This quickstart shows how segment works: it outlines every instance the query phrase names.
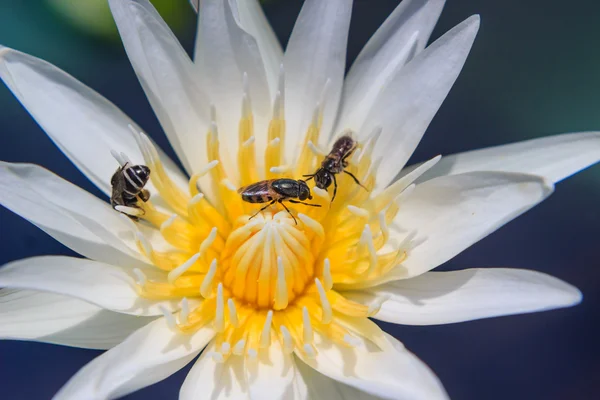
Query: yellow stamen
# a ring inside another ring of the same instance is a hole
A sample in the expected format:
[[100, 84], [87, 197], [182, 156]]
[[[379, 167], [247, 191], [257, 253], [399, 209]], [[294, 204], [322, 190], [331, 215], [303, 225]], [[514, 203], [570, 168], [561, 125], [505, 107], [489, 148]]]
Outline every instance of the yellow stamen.
[[330, 261], [327, 257], [324, 261], [323, 274], [324, 284], [325, 290], [329, 291], [330, 290], [332, 289], [333, 285], [333, 279], [331, 273], [331, 268]]
[[169, 311], [163, 306], [159, 306], [159, 308], [164, 317], [166, 322], [169, 329], [175, 332], [177, 332], [177, 323], [173, 314]]
[[238, 356], [243, 354], [246, 342], [245, 339], [240, 339], [235, 345], [232, 352], [234, 353], [232, 354], [238, 355]]
[[269, 346], [271, 342], [271, 326], [272, 322], [273, 312], [272, 310], [269, 310], [267, 314], [265, 322], [261, 333], [260, 346], [261, 348], [265, 348]]
[[169, 283], [172, 283], [178, 278], [182, 275], [196, 263], [201, 255], [201, 253], [196, 253], [195, 255], [190, 258], [190, 259], [180, 266], [172, 270], [168, 275], [168, 279]]
[[277, 258], [277, 273], [276, 294], [274, 304], [274, 309], [277, 310], [285, 309], [288, 304], [288, 291], [284, 268], [282, 259], [279, 255]]
[[303, 335], [302, 337], [304, 343], [312, 343], [313, 339], [313, 333], [312, 326], [310, 320], [310, 316], [307, 307], [303, 307], [302, 312]]
[[222, 283], [219, 283], [217, 291], [217, 295], [215, 323], [215, 330], [218, 332], [222, 332], [225, 326], [224, 315], [224, 304], [223, 291], [223, 287]]
[[179, 315], [180, 324], [184, 325], [188, 323], [189, 311], [189, 304], [187, 298], [183, 297], [181, 304], [180, 317]]
[[239, 321], [235, 303], [232, 298], [229, 298], [228, 301], [229, 319], [232, 326], [236, 328], [239, 327]]
[[[238, 125], [238, 171], [226, 171], [222, 160], [228, 161], [230, 155], [221, 148], [215, 108], [211, 108], [211, 121], [206, 140], [206, 157], [203, 167], [192, 175], [188, 185], [189, 194], [178, 187], [168, 177], [153, 145], [144, 134], [135, 133], [146, 162], [152, 171], [151, 179], [164, 203], [141, 202], [123, 211], [133, 213], [145, 222], [136, 225], [128, 216], [122, 216], [140, 251], [158, 269], [151, 272], [137, 268], [132, 271], [140, 295], [150, 299], [180, 301], [181, 308], [175, 315], [165, 308], [160, 308], [169, 327], [175, 332], [192, 333], [205, 326], [212, 326], [217, 333], [214, 350], [207, 354], [217, 362], [225, 362], [228, 357], [244, 356], [249, 360], [257, 358], [277, 338], [286, 354], [300, 351], [308, 357], [316, 357], [320, 345], [314, 335], [324, 336], [339, 346], [350, 347], [360, 345], [366, 338], [382, 348], [387, 345], [382, 335], [367, 318], [376, 315], [386, 298], [367, 304], [362, 304], [346, 299], [344, 291], [369, 287], [386, 280], [389, 273], [401, 274], [402, 263], [410, 254], [414, 233], [409, 234], [399, 243], [390, 240], [398, 211], [414, 188], [412, 181], [438, 160], [432, 159], [375, 196], [342, 173], [337, 175], [338, 189], [336, 199], [331, 202], [332, 188], [319, 189], [309, 180], [312, 198], [305, 201], [321, 207], [311, 207], [286, 200], [285, 204], [296, 217], [296, 221], [278, 204], [254, 215], [266, 203], [254, 204], [243, 202], [237, 186], [255, 183], [263, 173], [267, 178], [294, 177], [314, 173], [329, 150], [318, 146], [324, 108], [329, 84], [325, 85], [322, 97], [316, 105], [296, 162], [285, 159], [284, 83], [282, 70], [273, 106], [264, 156], [264, 167], [256, 161], [255, 146], [264, 132], [255, 132], [247, 74], [243, 80], [242, 115]], [[373, 150], [381, 130], [377, 128], [365, 143], [359, 143], [346, 168], [368, 188], [375, 188], [378, 163], [372, 161]], [[155, 235], [142, 235], [142, 226], [153, 227], [163, 238], [155, 243]], [[118, 163], [127, 163], [127, 156], [114, 152]]]
[[216, 273], [217, 269], [217, 260], [218, 259], [214, 258], [211, 263], [209, 269], [202, 282], [200, 289], [200, 294], [205, 298], [211, 297], [212, 289], [212, 283]]

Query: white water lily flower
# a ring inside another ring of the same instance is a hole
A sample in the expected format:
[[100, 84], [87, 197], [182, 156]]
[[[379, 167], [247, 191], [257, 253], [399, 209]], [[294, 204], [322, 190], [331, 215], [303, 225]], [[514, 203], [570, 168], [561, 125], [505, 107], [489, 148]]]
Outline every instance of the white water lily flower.
[[[151, 170], [150, 201], [141, 205], [137, 222], [113, 210], [110, 205], [35, 165], [0, 163], [0, 202], [86, 258], [38, 257], [12, 262], [0, 270], [0, 333], [2, 338], [40, 341], [108, 351], [85, 366], [58, 393], [55, 399], [102, 399], [119, 397], [168, 377], [200, 354], [181, 389], [180, 399], [251, 398], [287, 399], [350, 398], [442, 399], [448, 397], [435, 375], [418, 359], [368, 318], [414, 325], [441, 324], [570, 306], [581, 301], [579, 290], [546, 274], [526, 270], [485, 268], [450, 272], [429, 272], [546, 198], [558, 181], [600, 160], [599, 132], [561, 135], [440, 158], [401, 171], [460, 72], [479, 27], [479, 17], [472, 16], [425, 48], [444, 0], [404, 0], [367, 44], [344, 80], [345, 54], [352, 0], [306, 0], [284, 55], [256, 0], [201, 0], [195, 58], [192, 62], [148, 0], [110, 0], [110, 5], [131, 61], [151, 104], [189, 177], [182, 173], [129, 118], [101, 96], [48, 63], [12, 49], [0, 48], [0, 77], [62, 151], [108, 196], [117, 161], [148, 165]], [[339, 189], [334, 202], [329, 191], [312, 188], [318, 208], [288, 203], [292, 216], [274, 205], [250, 220], [260, 206], [242, 202], [236, 188], [263, 179], [295, 177], [314, 172], [333, 141], [349, 128], [361, 146], [350, 159], [349, 169], [370, 191], [363, 189], [344, 173], [338, 176]]]

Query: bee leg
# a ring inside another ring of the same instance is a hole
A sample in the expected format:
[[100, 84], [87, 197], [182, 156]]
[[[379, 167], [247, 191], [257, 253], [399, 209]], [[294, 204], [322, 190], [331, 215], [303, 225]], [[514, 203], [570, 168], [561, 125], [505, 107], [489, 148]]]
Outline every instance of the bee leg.
[[291, 200], [287, 200], [292, 203], [305, 205], [315, 207], [321, 207], [321, 205], [319, 204], [314, 204], [306, 203], [299, 201], [289, 199]]
[[331, 200], [331, 204], [333, 202], [336, 196], [338, 187], [336, 178], [335, 174], [331, 174], [332, 178], [333, 176], [334, 188], [333, 195]]
[[277, 202], [277, 200], [273, 200], [268, 204], [260, 209], [259, 211], [252, 215], [249, 219], [251, 219], [253, 218], [264, 210], [271, 206], [272, 205], [276, 202]]
[[350, 172], [346, 170], [343, 170], [343, 172], [351, 177], [352, 177], [356, 184], [357, 184], [363, 188], [364, 189], [368, 191], [368, 190], [365, 186], [361, 184], [357, 177]]
[[139, 197], [143, 202], [147, 202], [150, 198], [150, 192], [146, 189], [142, 189], [140, 193], [139, 192]]
[[291, 212], [283, 202], [283, 200], [279, 200], [279, 202], [285, 209], [288, 213], [293, 219], [296, 225], [298, 225], [296, 219]]

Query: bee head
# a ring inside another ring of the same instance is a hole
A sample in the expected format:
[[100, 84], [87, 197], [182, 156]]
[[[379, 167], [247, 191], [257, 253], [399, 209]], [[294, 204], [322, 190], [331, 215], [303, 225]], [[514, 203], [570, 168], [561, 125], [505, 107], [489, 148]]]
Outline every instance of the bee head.
[[299, 183], [299, 197], [298, 195], [299, 200], [313, 199], [311, 194], [310, 189], [305, 181], [300, 180]]
[[314, 178], [315, 182], [315, 186], [321, 189], [325, 189], [326, 190], [331, 185], [333, 181], [331, 172], [330, 174], [326, 169], [321, 169], [315, 174]]

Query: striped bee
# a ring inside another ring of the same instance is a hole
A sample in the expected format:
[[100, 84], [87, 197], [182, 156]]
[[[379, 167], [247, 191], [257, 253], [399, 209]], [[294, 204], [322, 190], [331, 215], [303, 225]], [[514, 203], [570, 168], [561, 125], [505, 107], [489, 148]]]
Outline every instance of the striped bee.
[[323, 160], [320, 168], [313, 174], [303, 176], [308, 177], [307, 181], [314, 178], [316, 187], [327, 190], [332, 183], [334, 184], [334, 189], [331, 202], [335, 199], [338, 187], [335, 175], [343, 172], [348, 175], [360, 186], [367, 190], [360, 182], [356, 176], [345, 169], [349, 164], [347, 160], [358, 147], [358, 143], [349, 135], [345, 135], [337, 139], [330, 152]]
[[290, 203], [301, 204], [314, 207], [321, 207], [317, 204], [304, 203], [302, 200], [313, 199], [309, 188], [305, 181], [301, 180], [285, 179], [272, 179], [257, 182], [239, 189], [237, 193], [241, 194], [242, 200], [251, 203], [269, 203], [249, 218], [254, 217], [274, 203], [280, 203], [287, 211], [297, 224], [297, 220], [282, 201], [289, 201]]
[[144, 165], [131, 165], [130, 162], [126, 162], [118, 168], [111, 178], [112, 191], [111, 198], [111, 206], [116, 210], [126, 215], [135, 220], [139, 219], [119, 209], [118, 207], [128, 207], [138, 209], [143, 211], [138, 204], [138, 200], [145, 202], [149, 200], [151, 194], [144, 187], [148, 181], [150, 176], [150, 169]]

